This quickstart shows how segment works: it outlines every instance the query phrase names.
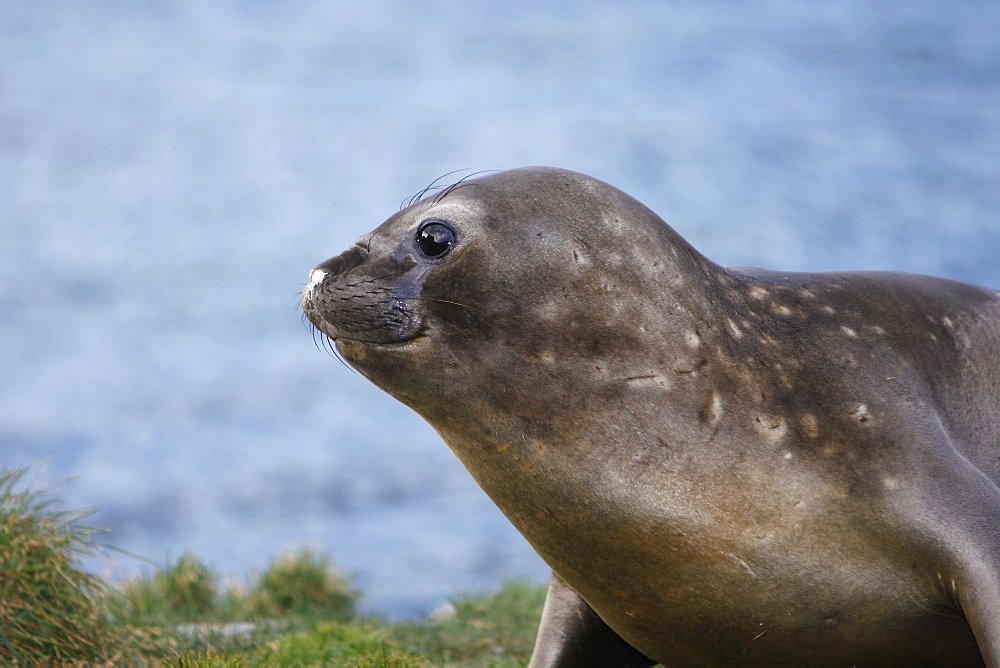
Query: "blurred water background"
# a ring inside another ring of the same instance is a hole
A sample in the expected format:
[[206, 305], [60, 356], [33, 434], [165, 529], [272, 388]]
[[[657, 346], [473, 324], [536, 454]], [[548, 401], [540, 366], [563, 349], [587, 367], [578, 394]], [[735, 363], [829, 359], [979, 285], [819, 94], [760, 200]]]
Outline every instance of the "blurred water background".
[[[0, 459], [8, 466], [46, 459], [37, 476], [52, 482], [70, 507], [98, 507], [92, 523], [112, 529], [104, 541], [160, 564], [189, 548], [222, 574], [245, 575], [297, 541], [311, 541], [356, 575], [368, 609], [396, 617], [420, 615], [459, 590], [483, 590], [509, 575], [544, 580], [547, 570], [420, 418], [314, 347], [296, 304], [308, 270], [381, 222], [406, 198], [446, 171], [551, 164], [590, 173], [635, 194], [714, 261], [795, 270], [873, 268], [932, 273], [1000, 288], [1000, 3], [990, 0], [511, 1], [227, 0], [0, 0]], [[149, 566], [119, 555], [108, 568], [124, 575]]]

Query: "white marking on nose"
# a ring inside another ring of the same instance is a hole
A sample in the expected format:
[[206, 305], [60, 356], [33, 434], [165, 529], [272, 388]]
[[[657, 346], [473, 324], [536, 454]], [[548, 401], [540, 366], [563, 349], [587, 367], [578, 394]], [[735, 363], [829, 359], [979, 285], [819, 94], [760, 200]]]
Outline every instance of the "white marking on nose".
[[308, 283], [306, 287], [306, 291], [309, 292], [313, 290], [329, 273], [317, 268], [310, 271]]

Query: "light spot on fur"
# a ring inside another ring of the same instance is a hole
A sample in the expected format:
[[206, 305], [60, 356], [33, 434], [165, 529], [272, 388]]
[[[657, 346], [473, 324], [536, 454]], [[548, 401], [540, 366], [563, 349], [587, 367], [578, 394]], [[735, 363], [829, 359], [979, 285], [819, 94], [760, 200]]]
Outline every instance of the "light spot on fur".
[[710, 425], [714, 427], [718, 424], [722, 417], [723, 413], [723, 407], [720, 395], [713, 389], [709, 391], [706, 397], [699, 416]]
[[564, 300], [556, 299], [550, 299], [541, 303], [536, 307], [535, 314], [539, 320], [561, 322], [566, 319], [568, 310]]
[[853, 420], [862, 425], [868, 425], [872, 418], [868, 408], [865, 404], [858, 404], [852, 411], [850, 415]]
[[754, 420], [756, 430], [764, 436], [768, 441], [775, 442], [782, 440], [786, 436], [788, 428], [785, 419], [779, 416], [765, 416], [757, 415]]
[[733, 336], [738, 339], [742, 338], [743, 332], [739, 328], [737, 324], [731, 319], [727, 319], [727, 324]]
[[684, 336], [685, 341], [688, 346], [693, 348], [697, 348], [701, 343], [701, 338], [698, 332], [694, 330], [685, 331]]
[[848, 354], [838, 355], [833, 358], [835, 362], [848, 369], [853, 369], [858, 368], [859, 364], [856, 358], [852, 355]]
[[871, 331], [880, 336], [884, 336], [886, 332], [881, 326], [874, 325], [869, 327]]
[[800, 418], [800, 427], [803, 435], [809, 438], [815, 438], [819, 436], [819, 425], [817, 417], [813, 414], [809, 413], [805, 413]]
[[765, 289], [759, 286], [754, 286], [750, 288], [749, 295], [754, 299], [758, 300], [762, 300], [768, 297], [770, 293]]
[[847, 326], [842, 325], [840, 328], [843, 333], [847, 336], [853, 338], [857, 337], [857, 332], [853, 329]]
[[773, 368], [776, 372], [777, 378], [782, 385], [786, 390], [793, 390], [795, 386], [788, 374], [780, 364], [775, 364]]
[[821, 453], [828, 457], [836, 457], [840, 455], [844, 447], [839, 442], [833, 441], [827, 441], [822, 444], [820, 451]]
[[821, 310], [825, 313], [831, 315], [836, 314], [837, 312], [834, 308], [828, 305], [822, 305]]
[[552, 350], [543, 350], [531, 361], [537, 364], [554, 365], [556, 361], [556, 356]]
[[789, 460], [793, 458], [793, 453], [791, 452], [786, 452], [782, 455], [784, 459]]
[[790, 317], [793, 313], [792, 309], [787, 306], [780, 304], [775, 304], [773, 307], [774, 312], [778, 315], [782, 317]]
[[882, 479], [882, 483], [884, 488], [890, 490], [894, 490], [899, 488], [899, 483], [896, 479], [887, 476]]

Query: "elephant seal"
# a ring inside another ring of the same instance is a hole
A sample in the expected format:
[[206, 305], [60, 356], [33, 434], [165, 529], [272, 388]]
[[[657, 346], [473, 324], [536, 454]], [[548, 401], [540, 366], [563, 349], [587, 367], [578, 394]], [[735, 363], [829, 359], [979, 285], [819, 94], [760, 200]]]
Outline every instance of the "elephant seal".
[[701, 255], [651, 211], [621, 191], [585, 175], [553, 168], [521, 168], [469, 180], [413, 204], [313, 271], [301, 298], [305, 313], [352, 367], [428, 420], [484, 489], [554, 571], [531, 664], [535, 666], [634, 665], [705, 666], [1000, 665], [1000, 292], [948, 280], [889, 272], [795, 273], [718, 266]]

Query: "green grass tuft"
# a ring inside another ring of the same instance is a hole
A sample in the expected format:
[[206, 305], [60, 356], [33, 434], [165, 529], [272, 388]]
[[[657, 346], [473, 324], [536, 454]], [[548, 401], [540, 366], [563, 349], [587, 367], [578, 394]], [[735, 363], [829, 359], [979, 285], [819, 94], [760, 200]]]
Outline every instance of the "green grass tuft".
[[310, 549], [306, 548], [296, 553], [291, 553], [278, 557], [258, 578], [249, 595], [249, 602], [256, 617], [312, 616], [332, 620], [343, 621], [355, 615], [355, 606], [359, 596], [350, 586], [350, 578], [334, 569], [329, 558]]
[[217, 599], [216, 578], [209, 568], [189, 553], [185, 553], [172, 565], [160, 570], [151, 577], [133, 579], [125, 584], [121, 596], [121, 614], [131, 623], [138, 625], [150, 625], [193, 622], [212, 617]]
[[99, 553], [99, 548], [92, 540], [93, 529], [79, 524], [90, 513], [64, 511], [57, 499], [23, 485], [27, 468], [0, 472], [0, 663], [32, 665], [45, 662], [98, 662], [112, 660], [121, 645], [123, 634], [108, 623], [107, 588], [100, 579], [79, 569], [77, 564], [80, 559]]

